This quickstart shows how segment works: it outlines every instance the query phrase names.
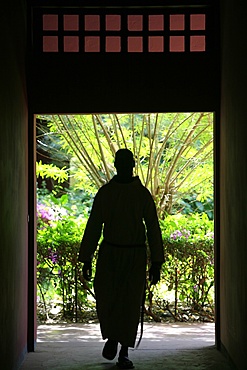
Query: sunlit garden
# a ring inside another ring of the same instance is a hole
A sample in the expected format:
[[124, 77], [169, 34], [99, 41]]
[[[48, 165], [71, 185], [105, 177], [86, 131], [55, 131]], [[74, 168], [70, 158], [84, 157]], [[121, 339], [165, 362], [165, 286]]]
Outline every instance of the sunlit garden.
[[[97, 322], [93, 285], [93, 281], [85, 281], [82, 275], [82, 265], [78, 260], [79, 247], [95, 194], [100, 187], [111, 179], [115, 173], [114, 162], [115, 152], [120, 148], [128, 148], [134, 153], [136, 164], [134, 173], [150, 191], [156, 204], [163, 239], [165, 262], [162, 267], [161, 281], [155, 286], [150, 286], [148, 279], [148, 263], [147, 270], [145, 313], [145, 320], [159, 322], [190, 321], [214, 321], [214, 210], [213, 187], [213, 113], [158, 113], [156, 114], [110, 114], [37, 116], [37, 309], [39, 322]], [[97, 254], [93, 264], [94, 270]]]

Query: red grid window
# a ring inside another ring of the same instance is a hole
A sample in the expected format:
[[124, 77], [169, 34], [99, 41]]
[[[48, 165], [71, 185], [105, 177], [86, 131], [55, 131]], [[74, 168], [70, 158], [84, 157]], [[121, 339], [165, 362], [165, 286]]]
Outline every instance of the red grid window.
[[[95, 14], [85, 14], [85, 10], [76, 14], [75, 10], [65, 11], [64, 14], [41, 14], [43, 38], [41, 47], [43, 52], [118, 52], [149, 52], [153, 53], [180, 52], [205, 52], [209, 48], [206, 30], [206, 18], [207, 14], [199, 13], [187, 14], [171, 14], [167, 13], [161, 14], [156, 13], [152, 14], [131, 14], [109, 14], [106, 9], [103, 14], [99, 11]], [[74, 12], [69, 15], [70, 11]]]

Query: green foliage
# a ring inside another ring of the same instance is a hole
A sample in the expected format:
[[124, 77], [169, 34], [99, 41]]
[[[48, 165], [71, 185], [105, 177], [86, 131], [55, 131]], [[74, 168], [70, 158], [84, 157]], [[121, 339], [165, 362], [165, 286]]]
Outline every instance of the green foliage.
[[47, 178], [51, 178], [55, 180], [57, 180], [58, 183], [62, 183], [67, 180], [68, 180], [68, 170], [67, 170], [64, 168], [60, 168], [53, 164], [44, 164], [40, 161], [36, 163], [36, 174], [37, 178], [39, 176], [43, 179]]
[[65, 189], [58, 185], [57, 184], [51, 192], [46, 189], [46, 185], [44, 182], [43, 187], [37, 189], [37, 197], [38, 209], [40, 203], [47, 206], [50, 210], [59, 209], [61, 213], [63, 210], [68, 212], [75, 217], [83, 216], [86, 217], [89, 215], [92, 205], [94, 197], [93, 195], [88, 193], [84, 190], [69, 188], [70, 189]]
[[214, 299], [213, 295], [214, 279], [214, 226], [213, 221], [208, 218], [206, 214], [195, 214], [189, 216], [179, 214], [172, 216], [168, 216], [165, 220], [161, 221], [161, 226], [164, 244], [165, 258], [165, 263], [163, 266], [163, 279], [168, 288], [168, 291], [174, 291], [175, 311], [174, 316], [177, 317], [178, 311], [178, 300], [191, 307], [194, 311], [203, 312], [212, 317], [214, 316]]
[[[37, 212], [38, 216], [37, 247], [37, 275], [40, 299], [43, 303], [48, 317], [48, 301], [57, 301], [57, 305], [61, 306], [62, 317], [67, 320], [83, 320], [82, 312], [95, 305], [92, 288], [92, 283], [85, 282], [82, 276], [82, 265], [78, 261], [78, 254], [81, 240], [87, 220], [87, 211], [79, 215], [76, 207], [72, 207], [67, 194], [58, 199], [53, 194], [39, 195]], [[194, 311], [213, 316], [213, 291], [214, 277], [213, 254], [214, 243], [213, 234], [213, 221], [209, 220], [206, 214], [200, 214], [186, 215], [178, 214], [176, 215], [168, 215], [165, 220], [160, 221], [164, 244], [165, 260], [162, 270], [162, 279], [156, 290], [155, 300], [161, 304], [164, 311], [172, 293], [175, 304], [173, 316], [176, 320], [180, 320], [178, 302], [185, 304]], [[93, 262], [93, 275], [95, 272], [95, 266], [96, 258]], [[166, 285], [166, 292], [163, 291]]]
[[38, 226], [37, 235], [37, 279], [39, 290], [40, 299], [43, 303], [46, 309], [47, 304], [46, 300], [50, 298], [52, 300], [57, 299], [61, 308], [63, 318], [70, 320], [77, 319], [80, 312], [80, 308], [85, 304], [92, 285], [85, 282], [81, 274], [81, 263], [78, 262], [78, 253], [83, 232], [86, 224], [87, 218], [83, 216], [76, 216], [76, 211], [68, 207], [68, 196], [65, 195], [58, 199], [51, 194], [46, 197], [46, 204], [38, 203], [37, 212], [37, 222]]
[[211, 220], [215, 219], [214, 218], [214, 202], [213, 195], [211, 196], [207, 196], [204, 194], [200, 194], [198, 195], [193, 193], [181, 199], [179, 199], [174, 210], [176, 210], [176, 213], [188, 214], [199, 213], [203, 213], [207, 214], [208, 218]]
[[166, 213], [173, 214], [179, 207], [179, 202], [193, 194], [199, 197], [211, 197], [213, 192], [213, 113], [172, 113], [160, 114], [118, 114], [64, 115], [43, 116], [48, 122], [51, 137], [60, 138], [61, 151], [70, 159], [70, 182], [75, 189], [83, 189], [89, 193], [95, 194], [98, 188], [108, 181], [115, 174], [114, 161], [115, 152], [122, 147], [126, 147], [132, 150], [136, 159], [135, 174], [139, 176], [144, 184], [151, 192], [156, 202], [159, 217], [164, 218]]

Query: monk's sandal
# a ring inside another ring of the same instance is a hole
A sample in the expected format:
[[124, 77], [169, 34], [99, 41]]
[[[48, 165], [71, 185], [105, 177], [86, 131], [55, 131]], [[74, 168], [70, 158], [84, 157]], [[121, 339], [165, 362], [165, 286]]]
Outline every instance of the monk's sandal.
[[122, 358], [122, 356], [118, 358], [118, 362], [115, 364], [117, 365], [119, 369], [133, 369], [134, 367], [133, 363], [128, 357], [124, 356]]

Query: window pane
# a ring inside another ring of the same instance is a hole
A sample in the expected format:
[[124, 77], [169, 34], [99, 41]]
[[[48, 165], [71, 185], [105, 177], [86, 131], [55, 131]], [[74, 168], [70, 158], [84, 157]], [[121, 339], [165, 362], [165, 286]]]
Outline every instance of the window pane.
[[149, 44], [148, 48], [149, 52], [163, 52], [164, 50], [164, 37], [162, 36], [150, 36], [149, 39]]
[[128, 30], [131, 31], [142, 31], [143, 29], [143, 16], [141, 15], [128, 15]]
[[109, 31], [120, 31], [121, 29], [121, 19], [120, 15], [106, 15], [106, 30]]
[[149, 30], [151, 31], [155, 31], [164, 30], [164, 16], [162, 15], [149, 15]]
[[121, 38], [119, 37], [106, 37], [106, 52], [120, 52], [121, 50]]
[[170, 36], [170, 52], [184, 52], [185, 50], [184, 40], [184, 36]]
[[204, 52], [206, 48], [205, 47], [205, 36], [191, 36], [190, 39], [190, 51], [193, 52]]
[[58, 15], [49, 14], [45, 15], [47, 14], [43, 15], [43, 30], [45, 31], [54, 30], [58, 30]]
[[85, 38], [85, 52], [100, 52], [100, 38], [98, 37], [92, 36], [88, 36], [86, 37]]
[[85, 15], [85, 30], [88, 31], [96, 31], [100, 30], [100, 19], [99, 15]]
[[185, 28], [184, 19], [184, 15], [178, 14], [174, 14], [176, 15], [170, 15], [170, 30], [184, 30]]
[[128, 37], [128, 52], [142, 52], [143, 50], [143, 38], [141, 37]]
[[58, 52], [58, 37], [56, 36], [43, 36], [43, 52]]
[[64, 52], [78, 52], [79, 50], [79, 37], [75, 36], [64, 36]]
[[75, 31], [79, 30], [79, 16], [77, 15], [64, 15], [63, 18], [64, 26], [64, 30], [69, 31]]
[[205, 18], [205, 14], [191, 14], [190, 17], [190, 29], [193, 30], [205, 30], [206, 26], [205, 24], [206, 20]]

